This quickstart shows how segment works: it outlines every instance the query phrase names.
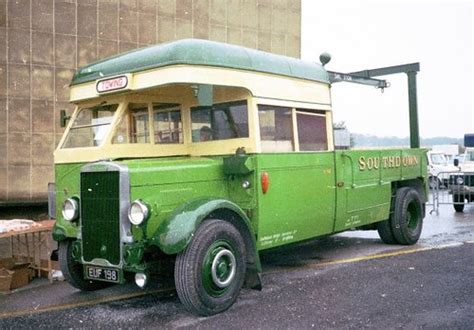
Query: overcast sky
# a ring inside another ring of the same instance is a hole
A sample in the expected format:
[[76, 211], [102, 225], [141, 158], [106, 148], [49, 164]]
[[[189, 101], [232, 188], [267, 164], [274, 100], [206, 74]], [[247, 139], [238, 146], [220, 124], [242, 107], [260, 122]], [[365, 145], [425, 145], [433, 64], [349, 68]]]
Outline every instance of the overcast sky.
[[[417, 75], [419, 120], [420, 133], [422, 137], [444, 136], [453, 137], [463, 137], [464, 133], [474, 133], [473, 86], [472, 48], [473, 38], [471, 1], [427, 1], [419, 0], [383, 1], [379, 0], [325, 1], [302, 0], [302, 59], [319, 62], [319, 54], [326, 50], [333, 56], [326, 68], [333, 71], [346, 72], [416, 62], [420, 62], [421, 70]], [[345, 120], [350, 132], [403, 137], [409, 135], [407, 80], [405, 73], [385, 77], [392, 85], [382, 93], [372, 87], [346, 83], [333, 84], [332, 91], [334, 121]]]

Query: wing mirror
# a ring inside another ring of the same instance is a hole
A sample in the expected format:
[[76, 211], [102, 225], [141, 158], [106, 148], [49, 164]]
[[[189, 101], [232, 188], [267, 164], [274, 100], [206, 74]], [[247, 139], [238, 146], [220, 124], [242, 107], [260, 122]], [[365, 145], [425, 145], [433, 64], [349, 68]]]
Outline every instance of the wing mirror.
[[67, 115], [66, 110], [60, 110], [60, 127], [66, 127], [67, 123], [67, 121], [72, 117], [69, 115]]

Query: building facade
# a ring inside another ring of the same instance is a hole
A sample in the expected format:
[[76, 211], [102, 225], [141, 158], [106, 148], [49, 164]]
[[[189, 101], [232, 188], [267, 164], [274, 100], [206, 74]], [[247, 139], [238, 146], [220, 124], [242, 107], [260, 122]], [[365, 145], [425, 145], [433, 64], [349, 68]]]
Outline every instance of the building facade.
[[47, 197], [47, 183], [54, 181], [53, 166], [53, 152], [63, 132], [59, 120], [60, 110], [65, 109], [70, 113], [74, 107], [68, 103], [69, 95], [68, 85], [76, 69], [93, 61], [136, 48], [183, 38], [198, 38], [230, 43], [294, 57], [300, 57], [301, 23], [301, 0], [0, 0], [0, 205], [20, 203], [44, 202]]

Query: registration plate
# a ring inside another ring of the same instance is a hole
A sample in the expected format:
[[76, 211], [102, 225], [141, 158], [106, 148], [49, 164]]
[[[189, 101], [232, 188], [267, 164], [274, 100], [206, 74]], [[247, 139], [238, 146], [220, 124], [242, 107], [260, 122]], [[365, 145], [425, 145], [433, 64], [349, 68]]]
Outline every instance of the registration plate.
[[87, 279], [98, 280], [99, 280], [118, 283], [119, 281], [119, 271], [115, 269], [101, 267], [91, 266], [86, 266], [86, 268], [85, 275]]

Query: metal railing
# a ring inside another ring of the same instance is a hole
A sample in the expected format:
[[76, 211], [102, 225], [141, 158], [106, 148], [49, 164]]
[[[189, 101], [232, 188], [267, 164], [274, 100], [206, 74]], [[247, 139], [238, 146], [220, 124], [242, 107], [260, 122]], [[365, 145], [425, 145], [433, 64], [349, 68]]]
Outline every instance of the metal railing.
[[431, 195], [431, 201], [427, 204], [433, 207], [429, 214], [439, 214], [439, 205], [453, 205], [454, 210], [457, 212], [463, 212], [465, 204], [474, 202], [474, 172], [450, 171], [452, 172], [439, 172], [437, 176], [431, 176], [429, 179], [429, 184]]

